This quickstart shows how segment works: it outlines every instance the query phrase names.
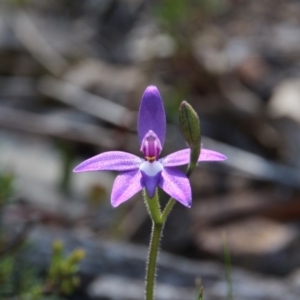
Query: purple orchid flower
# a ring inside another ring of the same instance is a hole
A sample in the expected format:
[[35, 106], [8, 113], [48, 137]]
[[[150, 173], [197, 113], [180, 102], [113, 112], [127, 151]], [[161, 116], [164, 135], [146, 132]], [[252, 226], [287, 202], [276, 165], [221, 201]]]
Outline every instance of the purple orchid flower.
[[[73, 172], [80, 172], [106, 170], [119, 171], [120, 173], [116, 178], [113, 185], [111, 196], [111, 202], [112, 206], [116, 207], [130, 198], [144, 188], [148, 194], [149, 198], [153, 198], [157, 187], [161, 187], [165, 192], [185, 206], [190, 208], [192, 200], [190, 181], [185, 174], [175, 167], [188, 164], [190, 159], [190, 148], [175, 152], [163, 158], [158, 159], [164, 145], [166, 130], [166, 118], [163, 103], [158, 89], [154, 86], [149, 86], [143, 94], [140, 106], [138, 118], [138, 135], [141, 147], [140, 150], [144, 155], [144, 159], [129, 153], [120, 151], [111, 151], [102, 153], [84, 161], [75, 168]], [[227, 158], [223, 155], [214, 151], [201, 148], [201, 152], [198, 161], [222, 161]]]

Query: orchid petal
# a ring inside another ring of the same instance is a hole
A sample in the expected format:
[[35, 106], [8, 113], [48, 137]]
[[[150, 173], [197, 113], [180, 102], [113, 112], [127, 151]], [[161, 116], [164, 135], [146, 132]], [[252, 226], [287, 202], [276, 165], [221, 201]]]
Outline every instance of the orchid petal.
[[224, 155], [218, 152], [212, 150], [206, 149], [201, 149], [200, 156], [198, 159], [198, 162], [203, 161], [223, 161], [227, 159], [228, 158]]
[[159, 181], [161, 177], [161, 171], [155, 175], [154, 176], [150, 176], [145, 173], [146, 172], [141, 171], [142, 177], [142, 183], [145, 188], [150, 199], [151, 199], [154, 197], [155, 191], [159, 183]]
[[146, 134], [151, 130], [156, 134], [160, 141], [162, 148], [165, 140], [166, 128], [166, 119], [164, 107], [160, 94], [158, 90], [155, 86], [149, 86], [145, 91], [142, 97], [140, 106], [139, 110], [138, 121], [138, 133], [140, 144], [142, 144], [143, 139]]
[[125, 171], [137, 169], [143, 160], [140, 158], [132, 154], [126, 152], [118, 151], [111, 151], [102, 153], [84, 161], [76, 167], [73, 171], [75, 172], [94, 171], [102, 170]]
[[137, 169], [138, 170], [134, 170], [121, 173], [117, 176], [114, 182], [111, 195], [111, 203], [113, 207], [117, 207], [118, 206], [122, 203], [126, 201], [141, 190], [143, 188], [141, 182], [142, 177], [141, 172]]
[[191, 189], [190, 183], [186, 175], [182, 172], [175, 168], [167, 167], [162, 171], [161, 176], [159, 183], [159, 185], [165, 192], [185, 206], [187, 207], [191, 207], [192, 200]]
[[[190, 159], [190, 149], [188, 148], [173, 153], [165, 157], [160, 160], [162, 164], [166, 167], [170, 167], [184, 165], [189, 163]], [[198, 159], [198, 162], [203, 161], [222, 161], [227, 159], [227, 157], [222, 154], [218, 152], [206, 149], [201, 149], [200, 155]]]

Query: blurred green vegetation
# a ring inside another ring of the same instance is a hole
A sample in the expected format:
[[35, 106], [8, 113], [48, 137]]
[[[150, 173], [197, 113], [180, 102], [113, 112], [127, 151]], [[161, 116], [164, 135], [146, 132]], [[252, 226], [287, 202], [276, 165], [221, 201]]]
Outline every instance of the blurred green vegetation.
[[13, 193], [14, 188], [13, 184], [13, 180], [14, 178], [12, 174], [7, 173], [0, 173], [0, 213], [1, 211], [1, 210], [9, 201]]
[[204, 298], [203, 299], [204, 290], [202, 285], [201, 282], [200, 278], [196, 278], [196, 289], [197, 291], [196, 296], [196, 300], [203, 300]]
[[68, 295], [72, 293], [80, 284], [80, 279], [77, 274], [79, 270], [78, 265], [85, 255], [84, 251], [80, 249], [75, 249], [72, 253], [67, 256], [63, 256], [64, 248], [64, 244], [60, 241], [55, 241], [53, 244], [53, 252], [50, 266], [46, 282], [47, 288], [57, 293], [62, 294]]
[[226, 233], [224, 233], [223, 238], [223, 245], [224, 257], [225, 271], [226, 275], [227, 291], [227, 300], [232, 300], [233, 298], [232, 276], [231, 264], [230, 249], [229, 247], [227, 238]]
[[[0, 299], [8, 299], [29, 300], [61, 300], [75, 291], [80, 286], [80, 279], [78, 274], [79, 268], [79, 264], [85, 256], [84, 251], [80, 249], [76, 249], [68, 255], [64, 255], [64, 246], [62, 242], [58, 241], [53, 243], [53, 250], [50, 265], [46, 274], [29, 264], [21, 258], [22, 251], [31, 245], [25, 247], [26, 239], [16, 242], [16, 245], [10, 242], [12, 240], [3, 223], [2, 213], [4, 208], [8, 205], [13, 195], [14, 187], [14, 179], [13, 175], [0, 172], [0, 288]], [[12, 249], [7, 249], [8, 246]]]
[[180, 0], [165, 0], [159, 1], [155, 8], [155, 14], [159, 21], [163, 29], [167, 31], [170, 34], [177, 38], [182, 34], [187, 33], [187, 30], [199, 29], [198, 26], [205, 23], [206, 20], [210, 18], [223, 13], [228, 9], [228, 3], [224, 0], [188, 0], [184, 1]]

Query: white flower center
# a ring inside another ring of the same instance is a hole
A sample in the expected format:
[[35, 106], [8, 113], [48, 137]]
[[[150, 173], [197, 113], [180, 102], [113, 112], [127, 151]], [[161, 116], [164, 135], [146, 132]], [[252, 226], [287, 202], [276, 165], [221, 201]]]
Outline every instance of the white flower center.
[[163, 170], [163, 165], [158, 161], [151, 162], [147, 161], [144, 161], [140, 166], [140, 170], [147, 174], [149, 176], [154, 176]]

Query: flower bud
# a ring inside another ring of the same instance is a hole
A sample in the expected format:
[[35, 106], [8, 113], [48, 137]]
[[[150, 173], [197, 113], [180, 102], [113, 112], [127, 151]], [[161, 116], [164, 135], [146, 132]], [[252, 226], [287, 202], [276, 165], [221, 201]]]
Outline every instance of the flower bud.
[[191, 150], [190, 157], [190, 161], [187, 173], [189, 176], [197, 164], [200, 153], [201, 133], [200, 124], [200, 120], [197, 114], [190, 104], [185, 101], [183, 101], [180, 106], [179, 111], [179, 118], [180, 128], [184, 138]]
[[179, 111], [179, 118], [180, 128], [183, 135], [187, 143], [190, 148], [198, 147], [199, 146], [201, 141], [200, 130], [200, 122], [199, 118], [197, 114], [190, 104], [189, 104], [185, 101], [183, 101], [180, 106]]

